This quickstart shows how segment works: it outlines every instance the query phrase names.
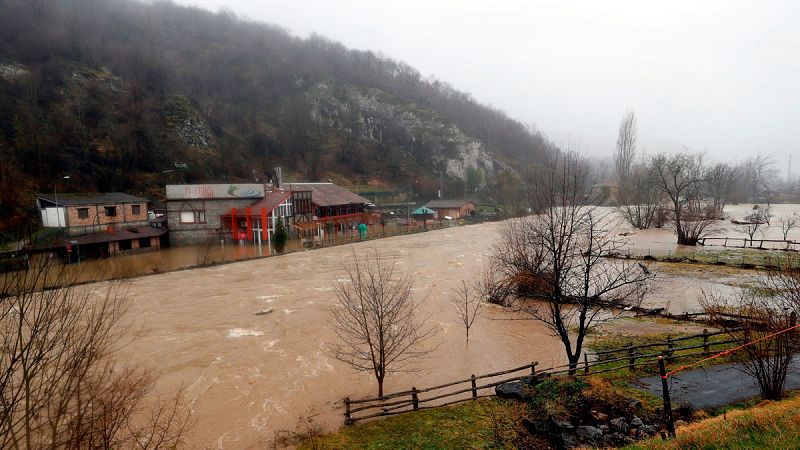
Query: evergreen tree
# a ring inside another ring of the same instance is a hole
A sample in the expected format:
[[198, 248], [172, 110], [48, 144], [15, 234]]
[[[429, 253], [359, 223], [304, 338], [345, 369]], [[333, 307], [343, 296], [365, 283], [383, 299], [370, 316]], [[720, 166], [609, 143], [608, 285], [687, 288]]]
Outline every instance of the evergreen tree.
[[278, 253], [283, 252], [289, 239], [288, 232], [283, 223], [283, 218], [279, 217], [277, 221], [275, 226], [275, 230], [272, 236], [272, 243]]

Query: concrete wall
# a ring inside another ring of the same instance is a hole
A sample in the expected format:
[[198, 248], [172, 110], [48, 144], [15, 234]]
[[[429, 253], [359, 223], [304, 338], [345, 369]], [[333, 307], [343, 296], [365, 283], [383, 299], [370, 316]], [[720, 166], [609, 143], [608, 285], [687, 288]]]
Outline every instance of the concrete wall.
[[[170, 241], [173, 246], [196, 245], [207, 243], [210, 238], [219, 239], [222, 228], [220, 221], [220, 216], [230, 212], [232, 208], [244, 208], [249, 206], [255, 201], [251, 198], [244, 199], [181, 200], [167, 200], [167, 213]], [[205, 211], [205, 223], [180, 223], [180, 211]], [[231, 236], [225, 235], [226, 240]]]

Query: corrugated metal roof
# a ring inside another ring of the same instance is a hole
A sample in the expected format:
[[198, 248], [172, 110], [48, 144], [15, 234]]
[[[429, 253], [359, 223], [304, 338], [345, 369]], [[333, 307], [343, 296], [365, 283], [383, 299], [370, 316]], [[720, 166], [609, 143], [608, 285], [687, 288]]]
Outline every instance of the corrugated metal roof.
[[312, 191], [312, 203], [322, 207], [327, 206], [353, 204], [364, 204], [369, 203], [369, 200], [339, 186], [332, 183], [284, 183], [282, 186], [286, 189], [294, 191]]
[[[79, 205], [117, 204], [122, 203], [147, 203], [148, 200], [125, 193], [117, 192], [110, 193], [79, 193], [81, 194], [67, 193], [52, 196], [45, 194], [38, 195], [38, 197], [53, 203], [57, 203], [64, 206]], [[58, 202], [54, 201], [57, 196]]]
[[467, 204], [474, 204], [473, 202], [464, 200], [435, 200], [428, 202], [425, 206], [432, 209], [439, 208], [460, 208]]

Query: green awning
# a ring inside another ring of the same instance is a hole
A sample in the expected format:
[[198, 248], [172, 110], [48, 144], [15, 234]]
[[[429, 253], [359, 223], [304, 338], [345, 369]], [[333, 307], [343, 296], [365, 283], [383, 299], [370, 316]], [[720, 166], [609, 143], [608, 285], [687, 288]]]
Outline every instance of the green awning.
[[431, 215], [435, 214], [435, 211], [431, 209], [424, 206], [412, 211], [412, 215]]

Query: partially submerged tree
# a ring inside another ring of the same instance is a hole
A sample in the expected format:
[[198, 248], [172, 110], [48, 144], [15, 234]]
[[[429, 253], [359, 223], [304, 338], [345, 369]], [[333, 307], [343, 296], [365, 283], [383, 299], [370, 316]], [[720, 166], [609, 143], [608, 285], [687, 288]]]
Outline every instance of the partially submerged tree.
[[797, 227], [800, 216], [796, 213], [791, 214], [793, 215], [787, 216], [782, 216], [778, 218], [778, 222], [781, 228], [781, 232], [784, 240], [788, 240], [788, 236], [791, 231]]
[[734, 229], [739, 232], [748, 235], [750, 244], [751, 248], [752, 247], [755, 234], [760, 231], [761, 226], [761, 222], [757, 221], [750, 221], [748, 222], [740, 223], [735, 226]]
[[586, 169], [576, 154], [563, 154], [545, 171], [531, 196], [536, 200], [540, 214], [511, 221], [501, 232], [501, 238], [492, 253], [493, 266], [504, 278], [517, 287], [518, 301], [515, 306], [535, 320], [542, 322], [563, 343], [572, 374], [576, 369], [587, 335], [592, 332], [596, 321], [602, 311], [617, 311], [626, 306], [639, 304], [654, 275], [645, 266], [625, 260], [609, 260], [608, 257], [620, 253], [626, 244], [616, 236], [611, 215], [586, 205]]
[[480, 314], [483, 303], [478, 290], [474, 287], [469, 285], [466, 281], [462, 281], [462, 286], [456, 292], [457, 296], [452, 301], [458, 317], [465, 330], [467, 343], [469, 340], [470, 330], [475, 320]]
[[[797, 324], [797, 315], [800, 304], [800, 275], [794, 267], [794, 258], [788, 257], [779, 268], [762, 275], [755, 287], [739, 289], [735, 294], [703, 293], [701, 303], [713, 322], [726, 331], [739, 349], [731, 354], [742, 364], [744, 371], [758, 382], [762, 399], [777, 400], [783, 396], [786, 378], [793, 357], [800, 349], [800, 334], [796, 330], [785, 331]], [[740, 319], [732, 322], [730, 317], [736, 317]]]
[[335, 292], [339, 302], [333, 312], [334, 328], [340, 341], [332, 346], [332, 356], [358, 370], [372, 372], [378, 384], [378, 395], [383, 397], [383, 384], [387, 373], [414, 370], [407, 365], [414, 360], [429, 353], [432, 349], [422, 345], [437, 332], [431, 325], [420, 320], [417, 314], [417, 303], [413, 298], [411, 289], [413, 282], [410, 272], [399, 270], [394, 260], [383, 258], [375, 249], [369, 256], [361, 257], [353, 253], [351, 264], [345, 267], [347, 281], [335, 283]]
[[725, 162], [719, 162], [706, 169], [704, 178], [706, 187], [705, 189], [706, 193], [711, 200], [711, 206], [718, 217], [722, 216], [723, 210], [734, 194], [736, 184], [739, 179], [736, 168]]
[[286, 247], [289, 237], [287, 229], [284, 225], [283, 218], [279, 217], [276, 222], [275, 227], [274, 233], [272, 235], [272, 243], [278, 253], [282, 253]]
[[120, 366], [114, 362], [114, 350], [122, 343], [120, 322], [126, 310], [127, 297], [124, 285], [111, 282], [101, 286], [77, 285], [78, 274], [46, 257], [32, 258], [28, 271], [10, 272], [0, 275], [0, 406], [0, 448], [51, 449], [136, 447], [144, 449], [174, 448], [180, 445], [187, 431], [189, 412], [181, 405], [180, 394], [165, 402], [160, 401], [150, 404], [149, 396], [157, 377], [151, 372]]
[[696, 245], [698, 240], [712, 232], [716, 218], [714, 213], [705, 206], [703, 199], [704, 174], [701, 156], [687, 152], [671, 155], [659, 155], [653, 158], [650, 164], [653, 181], [669, 200], [671, 220], [678, 239], [678, 244], [687, 245]]
[[647, 229], [654, 225], [660, 204], [661, 192], [651, 178], [651, 174], [645, 163], [633, 165], [628, 176], [619, 182], [620, 205], [617, 209], [621, 216], [632, 226], [639, 229]]

